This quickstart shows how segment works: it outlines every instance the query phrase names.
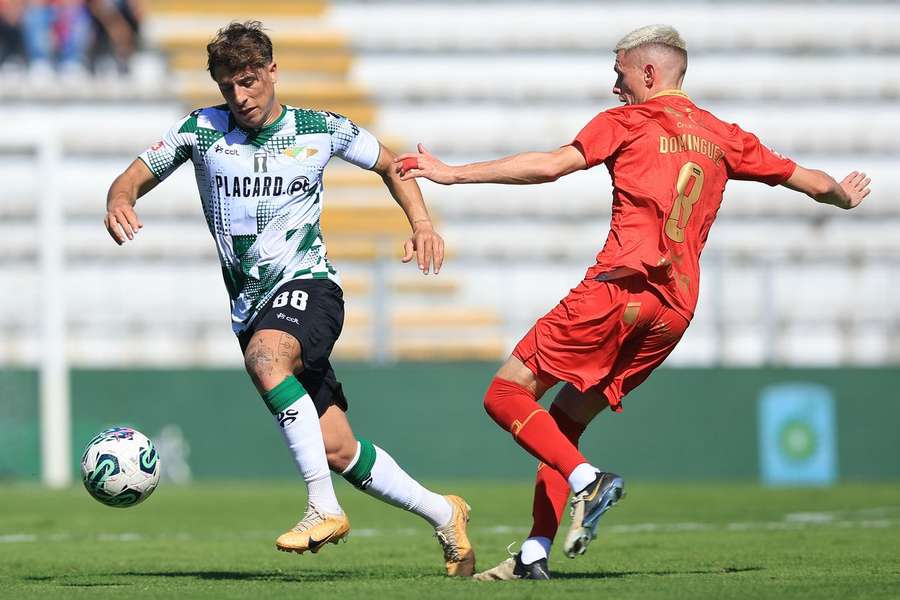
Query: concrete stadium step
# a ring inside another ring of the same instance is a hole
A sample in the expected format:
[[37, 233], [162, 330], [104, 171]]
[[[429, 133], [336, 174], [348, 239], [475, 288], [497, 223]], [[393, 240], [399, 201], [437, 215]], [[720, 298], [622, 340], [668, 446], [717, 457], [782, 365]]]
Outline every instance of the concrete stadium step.
[[[667, 366], [728, 364], [755, 367], [769, 360], [800, 366], [859, 365], [876, 365], [898, 360], [898, 348], [894, 338], [897, 332], [868, 327], [847, 330], [821, 323], [798, 323], [777, 332], [773, 356], [765, 354], [766, 341], [761, 338], [759, 327], [726, 328], [722, 346], [718, 344], [716, 330], [695, 322], [666, 362]], [[117, 330], [115, 334], [95, 328], [72, 328], [67, 338], [67, 353], [72, 367], [173, 367], [197, 366], [239, 368], [243, 361], [236, 341], [228, 326], [187, 326], [128, 331]], [[399, 340], [390, 345], [396, 359], [429, 361], [434, 360], [502, 360], [514, 340], [487, 337], [483, 338], [435, 341]], [[41, 340], [37, 330], [20, 329], [6, 331], [0, 342], [0, 361], [12, 366], [28, 366], [37, 363], [41, 355]], [[373, 358], [373, 345], [366, 339], [341, 336], [331, 356], [337, 361], [369, 360]]]
[[893, 2], [837, 3], [717, 3], [713, 12], [707, 3], [669, 3], [611, 4], [607, 2], [562, 3], [507, 1], [503, 2], [417, 3], [412, 11], [407, 3], [340, 3], [332, 6], [325, 18], [337, 28], [347, 32], [356, 47], [362, 49], [427, 51], [446, 50], [487, 51], [501, 49], [539, 51], [554, 48], [608, 53], [628, 31], [649, 23], [675, 23], [693, 53], [738, 49], [763, 51], [894, 50], [900, 49], [900, 13]]
[[[114, 323], [70, 326], [67, 338], [67, 354], [73, 366], [122, 366], [139, 364], [144, 366], [197, 365], [239, 367], [242, 363], [239, 347], [228, 325], [227, 314], [222, 314], [215, 324], [188, 320], [176, 322], [170, 320], [166, 329], [151, 325], [123, 327]], [[509, 342], [493, 333], [466, 338], [396, 338], [388, 344], [389, 359], [424, 361], [457, 360], [500, 360], [507, 352]], [[37, 332], [19, 329], [0, 339], [0, 359], [9, 364], [27, 364], [37, 360], [41, 340]], [[371, 337], [348, 331], [337, 341], [331, 357], [335, 360], [370, 360], [375, 358]], [[115, 327], [115, 336], [109, 333]]]
[[[104, 261], [103, 266], [84, 263], [67, 270], [65, 281], [80, 290], [68, 296], [66, 303], [72, 324], [102, 320], [116, 320], [136, 324], [154, 319], [154, 314], [165, 313], [172, 319], [227, 325], [228, 303], [218, 263], [135, 264], [128, 262]], [[399, 316], [394, 327], [419, 327], [433, 330], [496, 325], [499, 321], [497, 315], [481, 314], [478, 308], [463, 309], [447, 304], [464, 286], [464, 280], [444, 276], [438, 278], [396, 273], [387, 277], [386, 287], [393, 312]], [[19, 322], [25, 323], [37, 317], [41, 309], [42, 282], [39, 271], [28, 264], [0, 264], [0, 276], [16, 282], [14, 294], [0, 295], [0, 323], [6, 326]], [[363, 275], [342, 272], [342, 288], [348, 301], [348, 328], [371, 327], [373, 282], [371, 271], [367, 269]], [[423, 311], [437, 315], [428, 323]]]
[[[429, 332], [433, 334], [449, 331], [459, 334], [461, 330], [472, 329], [480, 330], [499, 327], [503, 322], [498, 312], [492, 308], [448, 306], [415, 307], [401, 307], [393, 309], [389, 318], [391, 326], [398, 331], [408, 331]], [[347, 316], [347, 328], [364, 328], [372, 325], [372, 316], [370, 311], [350, 307]]]
[[[392, 342], [389, 346], [390, 359], [395, 360], [420, 361], [499, 361], [506, 355], [508, 343], [503, 339], [496, 337], [485, 338], [438, 340], [399, 340]], [[370, 360], [375, 358], [373, 345], [369, 340], [355, 339], [346, 339], [342, 337], [335, 346], [332, 356], [337, 361]]]
[[[607, 102], [519, 106], [500, 103], [464, 104], [450, 102], [424, 104], [393, 104], [382, 107], [376, 128], [423, 144], [438, 155], [492, 155], [530, 150], [547, 150], [569, 142], [598, 113], [618, 104], [612, 99]], [[863, 105], [817, 104], [804, 106], [801, 112], [792, 104], [741, 104], [729, 102], [711, 102], [700, 105], [723, 120], [740, 123], [741, 127], [758, 135], [764, 143], [785, 154], [813, 154], [828, 155], [900, 153], [900, 113], [892, 103], [881, 102]]]
[[192, 0], [188, 2], [180, 0], [151, 0], [147, 4], [146, 9], [151, 18], [183, 18], [216, 16], [225, 19], [239, 20], [248, 18], [275, 17], [317, 17], [324, 13], [328, 5], [327, 0], [257, 0], [251, 3], [240, 0]]
[[[281, 102], [291, 105], [335, 112], [345, 115], [361, 125], [368, 126], [375, 120], [376, 108], [371, 102], [366, 91], [360, 86], [342, 81], [311, 80], [307, 82], [289, 81], [277, 84], [278, 97]], [[190, 77], [178, 83], [177, 92], [181, 100], [194, 107], [210, 106], [222, 103], [222, 98], [215, 85], [211, 83], [207, 77]]]
[[[608, 219], [611, 208], [611, 182], [604, 167], [576, 173], [551, 184], [536, 186], [443, 186], [425, 182], [419, 183], [432, 214], [444, 224], [454, 221], [536, 217], [562, 225], [574, 219]], [[820, 205], [782, 187], [769, 188], [750, 182], [729, 182], [718, 221], [750, 215], [808, 218], [840, 217], [841, 221], [900, 215], [900, 173], [891, 157], [842, 155], [795, 155], [797, 162], [808, 167], [820, 168], [838, 178], [855, 168], [865, 171], [873, 180], [873, 193], [859, 210], [845, 214], [830, 206]], [[56, 179], [66, 182], [65, 209], [68, 217], [102, 219], [107, 189], [112, 180], [133, 159], [127, 155], [120, 158], [68, 157]], [[389, 214], [392, 209], [402, 220], [402, 213], [390, 197], [380, 177], [368, 171], [345, 165], [337, 159], [326, 170], [326, 209], [378, 208]], [[6, 157], [0, 165], [0, 179], [6, 182], [6, 196], [0, 206], [0, 216], [7, 218], [28, 218], [33, 216], [45, 188], [34, 162], [26, 157]], [[138, 203], [139, 214], [148, 219], [159, 217], [198, 219], [202, 213], [191, 166], [185, 166]], [[487, 158], [475, 155], [443, 156], [451, 164]]]
[[[709, 256], [719, 251], [732, 256], [752, 256], [784, 252], [796, 257], [818, 256], [826, 250], [864, 258], [900, 254], [897, 218], [862, 219], [836, 217], [830, 219], [792, 220], [774, 220], [770, 218], [721, 220], [714, 226], [706, 251]], [[440, 228], [445, 241], [447, 268], [464, 259], [511, 261], [534, 261], [588, 264], [602, 246], [608, 231], [608, 224], [601, 220], [583, 220], [577, 223], [563, 222], [553, 225], [523, 221], [512, 223], [508, 219], [501, 222], [447, 222]], [[100, 220], [74, 221], [66, 224], [65, 245], [68, 260], [157, 261], [175, 263], [186, 261], [211, 263], [216, 260], [215, 250], [204, 219], [198, 218], [191, 221], [147, 220], [135, 240], [119, 247], [110, 239]], [[368, 263], [382, 258], [392, 262], [400, 257], [403, 243], [408, 237], [407, 232], [385, 235], [340, 234], [326, 231], [329, 258], [339, 266], [346, 261]], [[40, 244], [35, 221], [5, 220], [0, 225], [0, 262], [36, 260]]]
[[[615, 81], [611, 56], [549, 50], [540, 54], [540, 70], [535, 70], [536, 58], [532, 53], [504, 52], [490, 54], [456, 53], [363, 54], [353, 65], [351, 78], [369, 88], [382, 103], [410, 101], [425, 102], [459, 101], [556, 102], [567, 104], [575, 100], [615, 101], [611, 91]], [[874, 54], [783, 56], [745, 54], [723, 55], [701, 54], [691, 58], [684, 89], [698, 102], [728, 99], [746, 102], [752, 100], [783, 100], [795, 102], [804, 99], [820, 102], [838, 100], [894, 100], [900, 97], [900, 70], [896, 69], [897, 59], [894, 55]], [[789, 79], [778, 76], [771, 68], [775, 61], [783, 72], [793, 73]], [[741, 85], [736, 85], [729, 73], [741, 73]], [[837, 71], [843, 74], [838, 79], [833, 76]]]
[[385, 236], [407, 236], [410, 232], [410, 226], [403, 212], [396, 207], [390, 206], [353, 206], [327, 205], [323, 211], [322, 216], [322, 229], [328, 236], [337, 235], [364, 235], [380, 237]]
[[[297, 72], [327, 76], [338, 79], [343, 79], [347, 77], [354, 59], [347, 50], [333, 50], [324, 52], [280, 53], [274, 58], [281, 75]], [[173, 52], [169, 53], [169, 65], [175, 72], [194, 72], [200, 69], [206, 69], [207, 57], [205, 50], [199, 52], [194, 48], [189, 50]]]
[[[172, 261], [216, 261], [215, 248], [205, 224], [202, 220], [187, 224], [165, 224], [145, 225], [134, 241], [119, 247], [110, 239], [101, 224], [73, 225], [67, 227], [65, 248], [69, 260], [95, 260], [115, 258], [122, 260], [134, 259]], [[335, 234], [327, 236], [328, 258], [335, 262], [352, 261], [371, 262], [380, 258], [399, 259], [405, 235], [375, 237], [345, 236]], [[33, 228], [15, 224], [2, 224], [0, 228], [0, 250], [7, 251], [2, 260], [35, 258], [37, 252]]]
[[[354, 58], [346, 35], [338, 31], [308, 25], [288, 32], [271, 32], [275, 53], [274, 57], [282, 76], [298, 71], [329, 74], [333, 76], [346, 77]], [[159, 32], [154, 39], [157, 46], [168, 55], [170, 66], [177, 71], [205, 70], [207, 61], [206, 47], [215, 30], [209, 27], [199, 27], [193, 30], [178, 29], [171, 32]]]
[[[273, 44], [274, 54], [304, 53], [343, 52], [348, 50], [351, 41], [344, 32], [321, 25], [315, 21], [308, 21], [304, 27], [292, 27], [288, 30], [277, 30], [268, 32]], [[183, 26], [173, 30], [156, 32], [152, 39], [162, 50], [172, 52], [193, 52], [205, 55], [206, 46], [215, 33], [204, 26], [197, 26], [188, 29]]]
[[508, 343], [500, 337], [487, 337], [482, 339], [444, 340], [402, 340], [394, 342], [391, 346], [391, 351], [396, 360], [423, 361], [500, 361], [508, 352]]
[[[371, 128], [378, 136], [387, 131], [400, 143], [392, 142], [396, 151], [408, 149], [420, 141], [439, 155], [490, 157], [503, 153], [550, 148], [569, 142], [585, 124], [599, 112], [617, 104], [613, 100], [606, 102], [574, 102], [549, 106], [537, 105], [525, 107], [499, 103], [468, 105], [448, 102], [437, 104], [394, 104], [382, 107]], [[789, 104], [716, 102], [702, 104], [722, 119], [735, 122], [759, 135], [766, 144], [788, 155], [818, 155], [879, 154], [900, 152], [900, 114], [893, 103], [819, 104], [805, 106], [801, 112]], [[50, 111], [16, 105], [10, 107], [10, 139], [33, 137], [39, 124], [43, 135], [60, 135], [67, 142], [67, 149], [83, 148], [86, 152], [126, 153], [132, 156], [156, 140], [191, 109], [173, 104], [151, 104], [120, 108], [95, 106], [90, 109], [64, 106]], [[147, 118], [135, 123], [130, 116], [138, 109], [147, 111]], [[214, 83], [207, 79], [201, 83], [210, 95], [216, 93]], [[348, 112], [347, 107], [324, 105], [325, 109]], [[209, 98], [210, 104], [221, 104], [222, 100]], [[364, 107], [364, 120], [370, 107]]]
[[[462, 288], [462, 282], [456, 278], [441, 277], [440, 279], [418, 276], [397, 276], [391, 277], [387, 284], [388, 291], [397, 296], [424, 296], [434, 298], [450, 298]], [[346, 296], [359, 297], [370, 295], [373, 291], [374, 285], [373, 276], [341, 273], [341, 286]]]

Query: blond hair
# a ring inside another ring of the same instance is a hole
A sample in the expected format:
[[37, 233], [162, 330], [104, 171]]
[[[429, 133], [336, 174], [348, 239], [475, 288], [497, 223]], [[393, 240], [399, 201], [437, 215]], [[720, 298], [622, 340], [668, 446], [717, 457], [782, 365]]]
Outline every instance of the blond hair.
[[666, 46], [680, 50], [686, 53], [686, 44], [684, 40], [674, 28], [668, 25], [658, 24], [641, 27], [634, 30], [624, 36], [616, 45], [615, 51], [629, 51], [644, 45], [655, 44]]

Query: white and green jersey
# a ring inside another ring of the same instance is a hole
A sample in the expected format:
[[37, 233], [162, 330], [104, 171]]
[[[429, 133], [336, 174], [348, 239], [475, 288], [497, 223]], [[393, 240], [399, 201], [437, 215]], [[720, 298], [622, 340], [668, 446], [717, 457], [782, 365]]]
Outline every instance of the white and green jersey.
[[337, 273], [328, 260], [320, 225], [323, 197], [323, 170], [333, 154], [367, 170], [373, 168], [379, 156], [379, 143], [373, 135], [341, 115], [286, 106], [277, 121], [260, 130], [248, 132], [237, 125], [226, 105], [196, 110], [178, 122], [164, 137], [139, 156], [157, 178], [163, 180], [189, 159], [193, 161], [197, 185], [209, 229], [215, 240], [224, 278], [231, 300], [233, 328], [236, 334], [246, 328], [264, 304], [284, 282], [293, 279], [328, 278], [340, 284]]

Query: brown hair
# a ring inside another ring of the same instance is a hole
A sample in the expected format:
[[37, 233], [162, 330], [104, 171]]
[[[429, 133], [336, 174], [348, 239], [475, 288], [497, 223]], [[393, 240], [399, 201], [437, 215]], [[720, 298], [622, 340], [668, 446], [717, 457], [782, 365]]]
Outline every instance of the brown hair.
[[207, 69], [212, 77], [217, 68], [223, 68], [230, 74], [236, 73], [248, 67], [259, 69], [267, 66], [272, 63], [273, 57], [272, 41], [263, 30], [262, 22], [256, 21], [248, 21], [243, 23], [233, 22], [218, 31], [214, 39], [207, 45], [208, 61]]

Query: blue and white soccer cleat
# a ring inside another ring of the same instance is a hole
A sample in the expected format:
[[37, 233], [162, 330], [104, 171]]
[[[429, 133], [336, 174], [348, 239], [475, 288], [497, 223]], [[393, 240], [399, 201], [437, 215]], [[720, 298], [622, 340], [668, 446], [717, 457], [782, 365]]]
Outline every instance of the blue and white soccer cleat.
[[571, 511], [572, 523], [564, 543], [564, 552], [567, 557], [572, 558], [585, 553], [588, 545], [596, 536], [597, 526], [602, 515], [625, 495], [623, 478], [613, 473], [600, 472], [594, 481], [581, 491], [577, 493], [571, 502]]

